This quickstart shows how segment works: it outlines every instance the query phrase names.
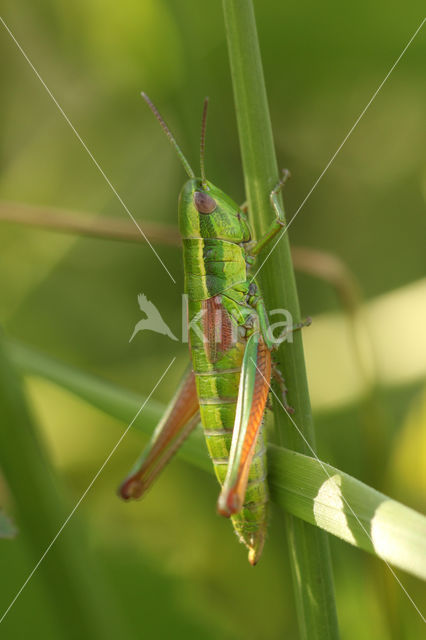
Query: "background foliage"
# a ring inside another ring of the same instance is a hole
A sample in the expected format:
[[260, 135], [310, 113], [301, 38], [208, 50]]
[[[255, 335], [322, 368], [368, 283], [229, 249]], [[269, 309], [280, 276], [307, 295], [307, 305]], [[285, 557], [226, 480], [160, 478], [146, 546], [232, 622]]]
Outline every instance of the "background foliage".
[[[424, 279], [424, 198], [426, 190], [424, 119], [424, 36], [421, 32], [292, 226], [291, 243], [332, 252], [343, 259], [357, 277], [364, 295], [377, 384], [368, 390], [354, 360], [337, 297], [331, 287], [307, 275], [297, 276], [303, 314], [313, 315], [315, 324], [304, 334], [316, 422], [318, 456], [412, 507], [424, 509], [425, 396], [423, 386], [425, 343], [420, 331], [425, 312]], [[220, 3], [143, 0], [32, 3], [7, 1], [4, 18], [137, 220], [175, 224], [177, 195], [184, 177], [180, 166], [138, 94], [144, 88], [157, 103], [194, 166], [197, 161], [201, 104], [205, 94], [211, 97], [207, 146], [207, 176], [241, 202], [244, 198], [236, 126]], [[142, 504], [124, 505], [115, 498], [115, 489], [142, 445], [141, 436], [130, 432], [75, 516], [79, 543], [88, 550], [106, 586], [103, 602], [105, 616], [126, 619], [126, 637], [163, 637], [248, 638], [296, 637], [291, 585], [280, 551], [283, 543], [279, 519], [272, 514], [269, 539], [261, 564], [253, 570], [233, 538], [229, 524], [214, 515], [217, 487], [213, 478], [180, 462], [174, 462]], [[159, 252], [178, 282], [175, 288], [147, 246], [76, 238], [0, 223], [0, 322], [8, 335], [147, 396], [173, 355], [179, 359], [154, 397], [167, 402], [187, 361], [187, 347], [153, 334], [142, 334], [129, 345], [128, 340], [139, 315], [135, 296], [142, 290], [157, 306], [177, 336], [181, 330], [182, 263], [179, 250], [161, 246]], [[291, 217], [420, 22], [422, 5], [377, 2], [352, 5], [307, 3], [255, 4], [279, 162], [294, 175], [285, 193], [287, 212]], [[3, 102], [1, 199], [122, 218], [126, 215], [4, 29], [1, 38]], [[26, 383], [43, 442], [57, 472], [58, 484], [72, 506], [83, 492], [122, 432], [124, 426], [41, 379], [29, 378]], [[382, 562], [332, 538], [331, 544], [342, 637], [419, 638], [422, 622]], [[34, 637], [63, 638], [47, 592], [36, 574], [4, 623], [5, 638], [23, 637], [31, 618]], [[29, 552], [32, 533], [17, 518], [18, 538], [0, 541], [0, 603], [3, 612], [38, 559]], [[408, 591], [417, 602], [425, 595], [419, 580], [400, 575]], [[0, 507], [20, 515], [5, 484], [0, 481]], [[78, 616], [68, 632], [79, 636]], [[40, 539], [40, 556], [51, 538]]]

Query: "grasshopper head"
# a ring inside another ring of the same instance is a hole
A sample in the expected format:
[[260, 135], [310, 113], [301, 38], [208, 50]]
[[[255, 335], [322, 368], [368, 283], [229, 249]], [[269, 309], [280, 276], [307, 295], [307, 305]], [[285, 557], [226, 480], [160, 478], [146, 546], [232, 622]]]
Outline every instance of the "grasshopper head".
[[176, 152], [189, 178], [181, 192], [179, 202], [179, 221], [180, 231], [183, 238], [215, 238], [237, 243], [246, 242], [251, 239], [247, 218], [235, 202], [206, 179], [204, 161], [206, 124], [207, 115], [208, 97], [204, 101], [201, 132], [200, 151], [200, 160], [201, 178], [196, 178], [194, 172], [167, 125], [155, 106], [146, 94], [142, 92], [142, 96], [159, 122], [162, 128]]
[[250, 241], [250, 231], [246, 216], [234, 201], [224, 192], [205, 179], [192, 178], [186, 182], [180, 194], [179, 201], [179, 224], [180, 232], [183, 238], [215, 238], [238, 243]]
[[205, 140], [208, 98], [204, 102], [202, 121], [200, 147], [200, 160], [201, 178], [190, 177], [182, 189], [179, 200], [179, 225], [182, 238], [213, 238], [238, 243], [250, 241], [251, 235], [246, 216], [232, 199], [206, 179], [204, 158], [205, 152]]

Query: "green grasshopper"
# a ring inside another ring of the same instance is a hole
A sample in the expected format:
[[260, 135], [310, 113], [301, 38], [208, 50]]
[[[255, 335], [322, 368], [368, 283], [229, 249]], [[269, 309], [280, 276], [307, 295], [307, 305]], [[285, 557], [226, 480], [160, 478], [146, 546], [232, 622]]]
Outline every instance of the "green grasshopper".
[[141, 497], [181, 444], [201, 420], [208, 448], [221, 489], [216, 509], [220, 514], [230, 518], [239, 539], [249, 550], [248, 559], [252, 565], [256, 564], [262, 552], [266, 533], [268, 500], [266, 456], [266, 444], [262, 426], [272, 373], [276, 374], [285, 394], [282, 376], [272, 363], [271, 352], [286, 336], [274, 339], [268, 323], [266, 308], [257, 283], [249, 276], [256, 257], [285, 225], [284, 213], [279, 203], [278, 194], [289, 173], [284, 170], [282, 179], [272, 191], [270, 197], [276, 216], [265, 235], [258, 241], [253, 241], [244, 205], [240, 207], [226, 194], [206, 179], [204, 163], [205, 136], [208, 98], [204, 103], [201, 133], [200, 156], [201, 178], [197, 178], [165, 122], [146, 94], [142, 94], [176, 151], [189, 177], [182, 189], [179, 200], [179, 227], [183, 242], [185, 278], [185, 291], [188, 301], [189, 341], [192, 364], [142, 455], [120, 489], [120, 496], [126, 500]]

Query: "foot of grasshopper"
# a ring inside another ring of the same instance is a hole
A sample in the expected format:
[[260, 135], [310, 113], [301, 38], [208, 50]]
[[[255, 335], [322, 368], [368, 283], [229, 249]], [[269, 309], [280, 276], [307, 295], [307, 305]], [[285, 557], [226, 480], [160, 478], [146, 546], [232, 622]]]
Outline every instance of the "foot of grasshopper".
[[297, 331], [312, 324], [312, 319], [309, 315], [305, 320], [301, 322], [286, 328], [277, 338], [276, 343], [275, 349], [278, 348], [281, 343], [286, 340], [288, 336]]
[[278, 384], [280, 388], [283, 405], [286, 412], [290, 414], [294, 414], [295, 412], [294, 408], [288, 404], [287, 398], [288, 390], [285, 383], [285, 380], [277, 364], [274, 361], [272, 364], [272, 374]]
[[[293, 407], [288, 404], [287, 400], [287, 396], [288, 390], [286, 386], [284, 378], [276, 362], [272, 362], [272, 374], [280, 387], [283, 404], [285, 411], [290, 414], [294, 414], [295, 411]], [[275, 349], [285, 340], [287, 336], [292, 334], [293, 332], [301, 329], [308, 326], [312, 323], [312, 319], [308, 316], [305, 320], [290, 327], [286, 329], [279, 337], [276, 344]]]

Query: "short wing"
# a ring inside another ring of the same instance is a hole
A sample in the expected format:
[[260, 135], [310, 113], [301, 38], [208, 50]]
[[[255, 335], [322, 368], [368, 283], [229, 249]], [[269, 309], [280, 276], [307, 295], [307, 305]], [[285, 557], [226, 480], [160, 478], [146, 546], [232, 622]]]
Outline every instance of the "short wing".
[[259, 333], [255, 333], [248, 339], [243, 359], [234, 427], [227, 473], [218, 502], [218, 510], [220, 514], [228, 517], [240, 510], [244, 503], [249, 471], [255, 448], [257, 438], [262, 421], [269, 390], [271, 371], [271, 354]]
[[164, 416], [155, 430], [153, 436], [129, 475], [119, 488], [119, 495], [125, 500], [141, 497], [149, 487], [186, 438], [199, 422], [199, 405], [196, 390], [194, 373], [190, 370], [185, 376], [177, 392], [171, 402]]
[[221, 294], [202, 301], [202, 326], [206, 352], [211, 362], [216, 362], [220, 357], [224, 353], [233, 345], [233, 324], [230, 316], [222, 303]]

